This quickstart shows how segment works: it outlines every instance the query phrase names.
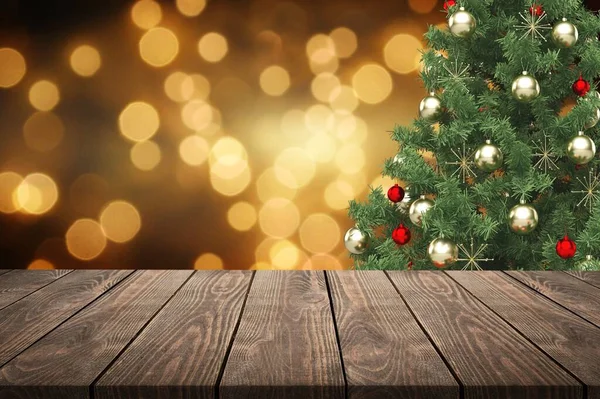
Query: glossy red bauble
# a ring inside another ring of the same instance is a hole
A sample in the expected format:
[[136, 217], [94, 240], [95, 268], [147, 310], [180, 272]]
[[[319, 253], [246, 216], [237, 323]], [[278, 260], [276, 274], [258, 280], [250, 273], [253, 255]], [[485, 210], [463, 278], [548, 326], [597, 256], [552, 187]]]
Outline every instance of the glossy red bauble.
[[564, 259], [568, 259], [574, 257], [576, 250], [576, 243], [567, 236], [569, 235], [565, 235], [562, 239], [557, 242], [556, 247], [556, 251], [557, 255]]
[[544, 11], [542, 5], [538, 4], [533, 4], [529, 9], [530, 14], [533, 16], [541, 17]]
[[393, 185], [388, 191], [387, 195], [390, 201], [391, 201], [395, 203], [402, 201], [404, 197], [405, 193], [404, 189], [397, 184]]
[[411, 237], [411, 233], [409, 229], [405, 226], [401, 224], [393, 231], [392, 236], [393, 240], [399, 245], [404, 245], [408, 243], [410, 241]]
[[583, 97], [584, 96], [588, 93], [591, 87], [590, 83], [582, 78], [581, 76], [572, 86], [573, 92], [579, 96]]
[[446, 1], [445, 1], [443, 6], [444, 8], [444, 10], [448, 11], [449, 7], [455, 6], [456, 5], [456, 1], [454, 0], [448, 0]]

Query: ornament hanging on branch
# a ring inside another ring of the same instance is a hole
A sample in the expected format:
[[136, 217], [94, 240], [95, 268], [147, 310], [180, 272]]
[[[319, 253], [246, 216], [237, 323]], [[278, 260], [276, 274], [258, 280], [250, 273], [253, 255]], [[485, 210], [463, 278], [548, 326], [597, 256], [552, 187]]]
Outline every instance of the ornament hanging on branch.
[[568, 48], [573, 47], [576, 43], [578, 39], [578, 30], [576, 26], [568, 21], [565, 17], [562, 20], [554, 25], [551, 35], [554, 42], [557, 46], [564, 48]]
[[410, 241], [411, 237], [411, 233], [409, 229], [401, 223], [392, 233], [392, 239], [399, 245], [404, 245], [408, 243]]
[[577, 177], [576, 179], [580, 184], [582, 186], [582, 190], [572, 190], [571, 193], [574, 194], [584, 194], [583, 198], [577, 203], [577, 207], [583, 205], [588, 207], [590, 214], [599, 198], [600, 180], [599, 176], [595, 172], [592, 168], [590, 168], [588, 177], [581, 178]]
[[541, 91], [540, 86], [538, 82], [533, 76], [529, 75], [527, 71], [523, 71], [521, 75], [514, 79], [511, 91], [514, 98], [519, 101], [524, 102], [528, 102], [533, 100], [539, 96]]
[[544, 12], [543, 8], [541, 4], [536, 4], [534, 3], [529, 9], [530, 15], [540, 17]]
[[503, 161], [503, 153], [498, 147], [491, 143], [491, 140], [486, 140], [486, 144], [479, 147], [474, 156], [475, 164], [478, 168], [484, 171], [491, 172], [497, 169], [502, 165]]
[[435, 122], [439, 117], [441, 113], [442, 109], [441, 103], [440, 99], [436, 96], [434, 92], [431, 92], [429, 96], [425, 97], [421, 102], [419, 108], [420, 117], [429, 122]]
[[428, 256], [433, 265], [438, 268], [444, 268], [453, 264], [458, 260], [458, 248], [456, 244], [451, 240], [444, 238], [437, 238], [430, 243], [428, 247]]
[[[589, 129], [595, 126], [600, 120], [600, 108], [596, 107], [594, 110], [592, 114], [584, 126], [585, 129]], [[596, 91], [594, 91], [592, 96], [600, 98], [600, 94]]]
[[566, 259], [573, 258], [576, 252], [576, 243], [567, 236], [569, 235], [565, 235], [562, 239], [558, 240], [556, 246], [556, 252], [559, 257]]
[[456, 1], [454, 0], [448, 0], [444, 2], [443, 7], [445, 11], [448, 11], [450, 7], [452, 7], [456, 6]]
[[363, 232], [356, 227], [354, 227], [349, 229], [346, 233], [344, 237], [344, 244], [347, 250], [353, 254], [359, 255], [365, 252], [368, 246], [368, 236]]
[[579, 262], [575, 265], [576, 270], [585, 271], [600, 271], [600, 262], [593, 257], [593, 256], [589, 254], [585, 256], [585, 259]]
[[577, 95], [581, 97], [585, 96], [590, 90], [591, 86], [589, 82], [585, 80], [584, 80], [582, 76], [580, 76], [578, 80], [574, 82], [572, 86], [573, 92]]
[[542, 9], [539, 15], [537, 13], [537, 9], [532, 12], [530, 7], [530, 11], [528, 14], [523, 12], [519, 13], [522, 23], [514, 27], [523, 33], [519, 39], [521, 40], [529, 36], [533, 42], [534, 38], [539, 38], [545, 41], [547, 41], [543, 33], [544, 30], [550, 30], [552, 29], [548, 23], [543, 22], [547, 16], [547, 15]]
[[577, 136], [576, 136], [569, 141], [567, 148], [567, 155], [571, 161], [578, 165], [583, 165], [589, 163], [595, 157], [596, 151], [596, 147], [594, 142], [589, 136], [585, 135], [583, 131], [580, 131]]
[[471, 167], [474, 163], [470, 158], [475, 154], [471, 150], [467, 150], [465, 143], [463, 143], [462, 148], [462, 152], [458, 152], [453, 149], [451, 151], [457, 159], [457, 161], [449, 162], [444, 163], [447, 165], [453, 165], [458, 168], [452, 173], [451, 178], [460, 173], [462, 180], [462, 184], [466, 183], [468, 179], [477, 176]]
[[528, 204], [522, 199], [519, 204], [514, 206], [509, 213], [509, 226], [512, 231], [520, 235], [525, 235], [530, 233], [535, 230], [539, 221], [538, 214], [534, 207], [530, 204]]
[[410, 195], [410, 186], [406, 186], [404, 192], [404, 197], [401, 201], [396, 204], [398, 210], [402, 213], [407, 213], [412, 203], [412, 199]]
[[471, 37], [474, 32], [476, 28], [477, 24], [476, 20], [472, 14], [466, 11], [464, 7], [460, 7], [459, 10], [451, 15], [448, 21], [449, 29], [452, 34], [457, 37], [463, 38], [467, 38]]
[[481, 257], [487, 248], [489, 244], [484, 244], [480, 245], [476, 250], [474, 244], [474, 240], [471, 236], [470, 247], [469, 251], [463, 244], [458, 244], [459, 250], [464, 254], [465, 258], [463, 259], [459, 258], [458, 261], [466, 261], [466, 263], [461, 270], [483, 270], [479, 264], [479, 262], [484, 262], [493, 261], [493, 258], [483, 258]]
[[545, 174], [550, 170], [555, 170], [559, 169], [555, 161], [557, 159], [553, 151], [548, 142], [548, 136], [544, 134], [544, 141], [539, 143], [533, 140], [533, 145], [538, 152], [531, 155], [535, 157], [539, 157], [539, 160], [535, 163], [534, 167], [544, 171]]
[[393, 185], [395, 186], [390, 187], [387, 193], [388, 199], [394, 203], [397, 203], [401, 201], [404, 197], [405, 193], [404, 189], [397, 184]]
[[419, 199], [415, 200], [411, 205], [409, 209], [409, 218], [415, 225], [420, 226], [422, 225], [422, 216], [427, 212], [434, 206], [434, 202], [422, 195]]

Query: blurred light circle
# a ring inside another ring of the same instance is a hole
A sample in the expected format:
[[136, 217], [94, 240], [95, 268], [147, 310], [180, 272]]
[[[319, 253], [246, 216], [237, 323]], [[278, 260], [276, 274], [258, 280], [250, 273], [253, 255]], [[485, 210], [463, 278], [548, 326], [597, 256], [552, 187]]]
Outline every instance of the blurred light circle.
[[359, 101], [354, 89], [346, 85], [342, 85], [333, 89], [328, 99], [330, 104], [331, 108], [337, 112], [341, 113], [348, 114], [352, 113], [359, 105]]
[[101, 65], [101, 59], [100, 54], [97, 49], [89, 45], [83, 45], [76, 48], [72, 53], [70, 57], [70, 64], [74, 72], [83, 77], [89, 77], [94, 75], [99, 69]]
[[421, 14], [426, 14], [432, 12], [433, 10], [436, 6], [438, 2], [437, 0], [408, 0], [409, 7], [414, 11]]
[[351, 30], [345, 27], [340, 27], [333, 30], [329, 35], [334, 43], [336, 54], [339, 58], [348, 58], [353, 55], [357, 48], [357, 37], [355, 33]]
[[329, 100], [333, 91], [341, 86], [340, 80], [337, 76], [332, 73], [326, 72], [318, 74], [312, 81], [311, 86], [311, 91], [314, 97], [318, 100], [322, 102], [329, 102]]
[[364, 167], [366, 161], [364, 151], [361, 147], [353, 143], [342, 145], [338, 151], [335, 157], [335, 162], [339, 170], [347, 174], [351, 174], [360, 172]]
[[157, 27], [149, 30], [144, 34], [140, 40], [139, 45], [140, 56], [145, 62], [154, 67], [162, 67], [167, 65], [173, 61], [177, 55], [179, 50], [179, 43], [175, 34], [171, 31], [163, 27]]
[[[309, 61], [309, 66], [313, 74], [317, 75], [323, 73], [335, 73], [339, 68], [339, 59], [336, 57], [331, 57], [326, 61], [322, 61], [327, 58], [325, 58], [321, 56], [316, 58], [321, 61], [317, 61], [312, 58]], [[328, 50], [323, 49], [319, 51], [318, 55], [325, 54], [329, 54]]]
[[333, 256], [329, 254], [315, 254], [303, 265], [302, 270], [344, 270], [343, 266], [338, 259]]
[[219, 193], [226, 196], [236, 196], [245, 190], [251, 182], [251, 172], [249, 167], [245, 167], [240, 173], [230, 178], [225, 178], [217, 174], [211, 169], [210, 180], [212, 187]]
[[134, 24], [141, 28], [146, 30], [154, 27], [161, 21], [162, 17], [162, 12], [160, 4], [158, 2], [151, 0], [138, 0], [134, 5], [131, 10], [131, 17]]
[[103, 209], [100, 215], [100, 224], [107, 238], [112, 241], [119, 243], [123, 243], [132, 239], [139, 231], [141, 227], [141, 220], [140, 215], [136, 208], [131, 204], [125, 201], [118, 200], [110, 203]]
[[336, 180], [328, 185], [325, 190], [324, 195], [325, 201], [328, 206], [332, 209], [337, 210], [347, 209], [349, 206], [349, 201], [354, 199], [355, 194], [352, 185], [345, 181], [341, 180]]
[[43, 111], [50, 111], [57, 105], [60, 99], [60, 96], [58, 88], [54, 83], [46, 80], [40, 80], [32, 85], [29, 91], [29, 100], [32, 106], [38, 110]]
[[227, 218], [230, 225], [235, 229], [239, 231], [248, 231], [256, 224], [257, 220], [257, 213], [255, 208], [251, 204], [247, 202], [242, 201], [234, 204], [230, 207], [227, 213]]
[[119, 117], [119, 125], [121, 133], [127, 138], [133, 141], [138, 142], [144, 141], [150, 139], [157, 131], [160, 124], [159, 115], [153, 106], [144, 102], [139, 101], [128, 104]]
[[176, 0], [176, 6], [179, 12], [183, 15], [189, 17], [194, 17], [199, 15], [204, 9], [206, 5], [206, 0]]
[[353, 75], [352, 82], [354, 90], [361, 101], [368, 104], [376, 104], [385, 100], [390, 94], [392, 90], [392, 79], [388, 71], [379, 65], [377, 64], [368, 64], [363, 66]]
[[283, 114], [281, 120], [280, 127], [284, 134], [294, 137], [303, 136], [308, 134], [305, 124], [305, 114], [302, 110], [296, 109], [291, 109]]
[[289, 270], [294, 269], [299, 265], [301, 253], [297, 246], [293, 243], [287, 240], [279, 240], [273, 244], [269, 251], [270, 262], [275, 269], [282, 270]]
[[184, 90], [184, 83], [188, 77], [188, 75], [180, 71], [175, 71], [166, 78], [164, 82], [164, 90], [166, 95], [172, 100], [176, 102], [183, 102], [188, 100], [191, 98], [192, 90]]
[[220, 34], [215, 32], [211, 32], [206, 34], [199, 40], [198, 45], [198, 51], [201, 57], [205, 60], [209, 62], [214, 63], [221, 61], [226, 55], [228, 51], [228, 44], [226, 38]]
[[271, 237], [267, 237], [258, 244], [255, 250], [255, 263], [264, 265], [266, 264], [270, 266], [266, 269], [271, 269], [270, 262], [270, 251], [274, 244], [280, 240]]
[[5, 213], [13, 213], [19, 210], [20, 206], [14, 199], [17, 189], [23, 180], [23, 176], [11, 171], [8, 171], [0, 173], [0, 212]]
[[50, 262], [44, 259], [37, 259], [33, 261], [27, 266], [27, 269], [32, 270], [50, 270], [55, 269], [54, 265]]
[[207, 78], [200, 74], [191, 74], [186, 76], [182, 83], [181, 88], [183, 95], [189, 99], [191, 98], [196, 99], [206, 100], [208, 98], [211, 89], [210, 82]]
[[194, 263], [194, 270], [223, 270], [224, 266], [222, 259], [217, 255], [213, 253], [204, 253], [197, 257]]
[[181, 112], [182, 119], [185, 125], [189, 128], [196, 131], [202, 130], [209, 126], [212, 121], [213, 121], [214, 111], [211, 105], [200, 99], [193, 99], [185, 104]]
[[290, 85], [290, 77], [287, 70], [277, 65], [273, 65], [264, 69], [260, 76], [260, 86], [265, 93], [272, 96], [280, 96], [288, 90]]
[[306, 142], [305, 146], [306, 150], [309, 155], [315, 162], [322, 163], [326, 163], [332, 160], [335, 155], [336, 151], [336, 142], [331, 136], [326, 133], [319, 133], [314, 135]]
[[311, 132], [316, 133], [328, 131], [334, 128], [335, 124], [335, 118], [332, 110], [328, 107], [322, 104], [317, 104], [308, 108], [305, 114], [305, 122], [306, 126]]
[[300, 214], [295, 204], [289, 200], [284, 198], [274, 198], [267, 201], [263, 206], [259, 212], [259, 223], [262, 230], [266, 235], [277, 238], [285, 238], [291, 236], [298, 228], [300, 221]]
[[161, 151], [159, 146], [154, 141], [145, 141], [136, 143], [130, 150], [130, 158], [135, 167], [144, 171], [149, 171], [155, 168], [160, 163], [161, 157]]
[[257, 193], [260, 201], [264, 203], [273, 198], [284, 198], [290, 200], [294, 198], [297, 192], [297, 189], [288, 186], [281, 183], [278, 179], [274, 168], [268, 168], [260, 175], [256, 182]]
[[47, 212], [56, 204], [58, 197], [58, 190], [54, 181], [47, 175], [40, 173], [34, 173], [26, 176], [17, 188], [16, 195], [17, 204], [22, 212], [39, 215]]
[[330, 62], [332, 58], [336, 58], [336, 48], [334, 40], [330, 37], [324, 34], [316, 34], [311, 37], [308, 41], [306, 47], [306, 53], [309, 59], [314, 62], [320, 64], [324, 64]]
[[107, 243], [106, 237], [99, 223], [91, 219], [79, 219], [72, 224], [67, 231], [65, 237], [67, 248], [70, 254], [76, 258], [82, 260], [92, 260], [101, 254], [105, 248]]
[[179, 149], [179, 153], [182, 160], [187, 164], [191, 166], [198, 166], [204, 163], [208, 156], [210, 150], [208, 142], [204, 138], [194, 134], [186, 137], [180, 142]]
[[23, 133], [25, 142], [28, 147], [39, 152], [48, 152], [55, 148], [63, 139], [65, 128], [60, 118], [51, 112], [36, 112], [29, 117], [25, 123], [23, 129]]
[[421, 51], [423, 47], [419, 39], [409, 34], [399, 34], [392, 37], [387, 43], [384, 48], [384, 59], [387, 67], [396, 72], [402, 74], [408, 74], [418, 69], [421, 56]]
[[235, 138], [230, 136], [226, 136], [219, 139], [214, 145], [210, 153], [210, 160], [211, 164], [218, 163], [229, 165], [233, 165], [238, 164], [240, 159], [247, 160], [247, 154], [246, 150], [241, 142]]
[[305, 149], [297, 147], [294, 147], [286, 149], [279, 154], [274, 163], [275, 174], [280, 182], [285, 185], [292, 188], [299, 188], [305, 186], [314, 178], [316, 170], [315, 163]]
[[0, 48], [0, 87], [5, 88], [11, 87], [19, 83], [26, 73], [26, 63], [24, 57], [17, 50], [10, 48]]
[[351, 143], [359, 145], [365, 142], [368, 136], [368, 126], [364, 120], [354, 115], [347, 115], [338, 121], [336, 131], [336, 135], [339, 140], [345, 143]]
[[301, 243], [304, 248], [313, 253], [327, 253], [331, 251], [337, 246], [340, 241], [340, 229], [336, 221], [331, 216], [321, 213], [317, 213], [307, 217], [300, 227], [299, 232]]

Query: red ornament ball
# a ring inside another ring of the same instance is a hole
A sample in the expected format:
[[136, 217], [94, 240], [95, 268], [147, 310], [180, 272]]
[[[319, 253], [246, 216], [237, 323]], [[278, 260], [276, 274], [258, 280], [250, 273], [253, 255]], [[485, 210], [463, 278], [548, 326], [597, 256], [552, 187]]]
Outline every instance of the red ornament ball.
[[449, 0], [445, 1], [443, 6], [444, 8], [444, 10], [448, 11], [449, 7], [456, 6], [456, 1], [454, 0]]
[[530, 14], [533, 16], [541, 17], [544, 11], [542, 5], [538, 4], [533, 4], [529, 9]]
[[410, 241], [411, 237], [411, 233], [409, 229], [405, 226], [401, 224], [393, 231], [392, 236], [393, 240], [399, 245], [404, 245], [408, 243]]
[[572, 86], [573, 92], [579, 96], [583, 97], [584, 96], [588, 93], [591, 87], [589, 82], [580, 77]]
[[556, 251], [557, 255], [564, 259], [573, 258], [576, 252], [576, 243], [567, 236], [569, 235], [565, 235], [562, 239], [557, 242], [556, 247]]
[[390, 201], [394, 202], [395, 203], [402, 201], [404, 197], [405, 193], [404, 189], [397, 184], [393, 185], [388, 191], [387, 195]]

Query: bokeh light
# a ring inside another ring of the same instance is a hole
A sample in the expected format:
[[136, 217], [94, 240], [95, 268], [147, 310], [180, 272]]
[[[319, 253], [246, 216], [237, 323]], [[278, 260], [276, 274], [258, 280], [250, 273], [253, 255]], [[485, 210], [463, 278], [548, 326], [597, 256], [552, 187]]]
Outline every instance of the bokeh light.
[[130, 149], [130, 158], [135, 167], [144, 171], [149, 171], [154, 169], [161, 161], [161, 151], [159, 146], [155, 142], [148, 140], [149, 141], [138, 142]]
[[257, 220], [257, 214], [256, 210], [253, 205], [249, 203], [244, 201], [240, 201], [232, 205], [229, 209], [227, 213], [227, 219], [230, 225], [235, 229], [239, 231], [248, 231], [256, 224]]
[[221, 258], [217, 255], [213, 253], [204, 253], [197, 257], [194, 263], [194, 269], [199, 270], [219, 270], [224, 268], [223, 262]]
[[256, 182], [257, 193], [260, 201], [264, 203], [273, 198], [279, 197], [291, 200], [296, 196], [298, 189], [282, 184], [278, 178], [274, 168], [268, 168], [260, 175]]
[[235, 196], [240, 194], [247, 188], [251, 181], [251, 172], [249, 167], [245, 167], [242, 172], [234, 176], [228, 177], [223, 177], [221, 174], [215, 173], [214, 168], [211, 168], [210, 181], [213, 188], [219, 193], [226, 196]]
[[70, 65], [74, 72], [83, 77], [89, 77], [94, 75], [99, 69], [101, 65], [101, 59], [100, 54], [97, 49], [89, 45], [81, 45], [73, 51], [70, 57]]
[[25, 123], [23, 129], [23, 133], [25, 142], [28, 147], [36, 151], [43, 152], [47, 152], [53, 150], [63, 139], [65, 128], [60, 118], [52, 112], [36, 112], [29, 117]]
[[19, 186], [23, 180], [22, 176], [14, 172], [10, 171], [7, 171], [0, 173], [0, 212], [5, 213], [13, 213], [18, 211], [19, 207], [18, 203], [15, 203], [14, 199], [16, 191]]
[[276, 176], [281, 183], [292, 188], [299, 188], [305, 186], [314, 178], [316, 171], [315, 161], [310, 156], [305, 149], [296, 147], [288, 148], [281, 152], [275, 161], [274, 166]]
[[438, 2], [437, 0], [408, 0], [409, 7], [414, 11], [421, 14], [426, 14], [432, 12], [435, 8], [437, 6]]
[[91, 260], [99, 256], [104, 250], [107, 244], [107, 240], [103, 230], [99, 223], [91, 219], [79, 219], [70, 226], [65, 235], [66, 246], [70, 254], [75, 258], [86, 261]]
[[333, 30], [330, 34], [331, 39], [333, 40], [337, 57], [342, 58], [348, 58], [353, 55], [357, 48], [357, 37], [355, 33], [350, 29], [345, 27], [340, 27]]
[[119, 116], [119, 125], [122, 135], [131, 140], [137, 142], [148, 140], [157, 132], [160, 123], [158, 113], [153, 106], [145, 102], [138, 101], [128, 104]]
[[107, 238], [112, 241], [119, 243], [127, 242], [134, 238], [141, 228], [141, 220], [140, 215], [136, 208], [128, 202], [119, 200], [109, 203], [102, 211], [99, 220], [102, 228]]
[[17, 50], [10, 48], [0, 48], [0, 87], [7, 88], [14, 86], [20, 82], [26, 73], [26, 63], [24, 57]]
[[196, 135], [191, 135], [186, 137], [180, 142], [179, 149], [179, 153], [182, 160], [187, 164], [191, 166], [198, 166], [203, 164], [207, 160], [210, 149], [208, 142], [203, 137]]
[[343, 270], [344, 268], [340, 261], [332, 255], [328, 254], [316, 254], [311, 256], [309, 260], [303, 265], [302, 269], [307, 270]]
[[306, 143], [305, 148], [307, 153], [315, 162], [322, 163], [327, 163], [332, 160], [336, 153], [336, 142], [329, 134], [325, 133], [319, 133], [312, 136]]
[[186, 103], [182, 109], [181, 116], [184, 123], [189, 129], [196, 131], [202, 130], [209, 126], [213, 119], [215, 114], [211, 105], [200, 99], [195, 99]]
[[384, 68], [377, 64], [368, 64], [363, 66], [353, 75], [352, 82], [354, 90], [361, 101], [368, 104], [378, 104], [385, 100], [390, 94], [393, 88], [392, 79], [389, 73]]
[[36, 259], [31, 262], [27, 267], [27, 269], [32, 270], [50, 270], [55, 269], [54, 265], [50, 262], [44, 259]]
[[162, 18], [162, 12], [160, 4], [153, 0], [138, 0], [131, 9], [131, 18], [135, 25], [142, 29], [147, 30], [152, 28], [159, 24]]
[[58, 189], [55, 182], [48, 175], [40, 173], [33, 173], [26, 176], [19, 185], [16, 190], [16, 194], [13, 198], [16, 202], [15, 206], [23, 212], [38, 215], [48, 212], [54, 206], [58, 199]]
[[188, 101], [191, 97], [191, 90], [187, 96], [188, 92], [189, 91], [185, 91], [183, 86], [185, 81], [188, 77], [188, 75], [180, 71], [176, 71], [167, 76], [164, 82], [164, 90], [167, 96], [172, 100], [178, 102]]
[[297, 268], [298, 264], [300, 264], [302, 260], [302, 253], [294, 243], [288, 240], [279, 240], [269, 249], [269, 256], [271, 264], [275, 269], [284, 270], [289, 270]]
[[328, 207], [334, 210], [338, 210], [347, 209], [349, 206], [349, 201], [355, 198], [354, 190], [351, 184], [346, 181], [342, 180], [337, 180], [327, 185], [324, 194], [324, 198], [326, 203]]
[[335, 117], [333, 111], [328, 107], [322, 104], [317, 104], [308, 108], [304, 116], [304, 121], [307, 128], [310, 132], [318, 133], [331, 130], [335, 124]]
[[226, 38], [222, 35], [218, 33], [214, 32], [210, 32], [205, 35], [199, 40], [198, 45], [198, 51], [201, 57], [205, 60], [209, 62], [214, 63], [221, 61], [226, 55], [228, 51], [228, 46]]
[[317, 213], [309, 216], [305, 219], [299, 229], [300, 239], [303, 247], [313, 253], [327, 253], [333, 250], [340, 241], [340, 229], [336, 221], [329, 215], [321, 213]]
[[183, 15], [189, 17], [194, 17], [199, 15], [204, 9], [206, 5], [206, 0], [176, 0], [176, 6], [179, 12]]
[[149, 30], [144, 34], [140, 40], [139, 45], [140, 56], [145, 62], [154, 67], [163, 67], [171, 63], [175, 58], [179, 51], [179, 43], [176, 35], [171, 31], [163, 27], [157, 27]]
[[183, 96], [189, 99], [195, 99], [206, 100], [210, 94], [211, 88], [210, 81], [204, 76], [200, 74], [190, 74], [183, 80], [181, 88]]
[[335, 162], [340, 171], [349, 174], [357, 173], [363, 169], [365, 165], [366, 160], [364, 150], [356, 144], [352, 143], [343, 145], [338, 151], [335, 157]]
[[332, 94], [334, 90], [339, 88], [341, 85], [339, 78], [335, 75], [327, 72], [316, 75], [311, 84], [311, 90], [314, 97], [318, 100], [322, 102], [329, 102]]
[[387, 67], [396, 72], [402, 74], [407, 74], [417, 70], [419, 67], [421, 56], [421, 51], [423, 47], [419, 39], [409, 34], [399, 34], [392, 37], [387, 43], [384, 48], [384, 57]]
[[338, 113], [345, 114], [349, 114], [355, 111], [359, 104], [359, 101], [356, 93], [354, 89], [350, 87], [345, 85], [341, 85], [333, 89], [329, 96], [329, 102], [332, 109]]
[[306, 52], [309, 60], [317, 64], [325, 64], [329, 63], [332, 59], [337, 58], [336, 53], [336, 46], [334, 40], [330, 36], [323, 34], [316, 34], [309, 39], [306, 46]]
[[29, 91], [29, 100], [32, 106], [38, 110], [43, 111], [50, 111], [57, 105], [60, 99], [59, 89], [55, 84], [47, 80], [40, 80], [32, 85]]
[[263, 232], [269, 236], [277, 238], [286, 238], [292, 235], [298, 228], [300, 221], [300, 214], [296, 205], [288, 199], [282, 198], [274, 198], [267, 201], [262, 207], [259, 212], [259, 223]]
[[288, 72], [282, 67], [275, 64], [264, 69], [260, 76], [260, 86], [265, 93], [272, 96], [280, 96], [288, 90], [290, 85], [290, 78]]

